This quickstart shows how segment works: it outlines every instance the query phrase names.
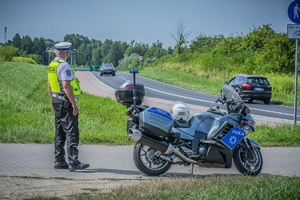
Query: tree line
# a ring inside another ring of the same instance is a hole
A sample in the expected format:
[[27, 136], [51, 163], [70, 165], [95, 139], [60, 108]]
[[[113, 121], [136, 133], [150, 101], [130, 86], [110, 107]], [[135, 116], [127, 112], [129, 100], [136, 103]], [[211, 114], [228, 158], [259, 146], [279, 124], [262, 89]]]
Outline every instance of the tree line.
[[[145, 56], [147, 58], [158, 58], [173, 52], [165, 50], [162, 46], [162, 43], [158, 41], [150, 46], [144, 43], [138, 43], [132, 40], [129, 44], [125, 42], [118, 41], [114, 41], [110, 39], [103, 41], [92, 39], [82, 35], [76, 34], [68, 34], [64, 37], [64, 41], [72, 42], [72, 60], [73, 64], [78, 65], [86, 66], [93, 65], [100, 65], [103, 63], [112, 63], [116, 66], [119, 66], [119, 61], [126, 57], [130, 57], [132, 54]], [[40, 38], [35, 38], [31, 39], [30, 36], [21, 37], [18, 32], [14, 37], [5, 44], [5, 46], [12, 46], [20, 50], [17, 56], [21, 55], [32, 58], [39, 63], [47, 65], [53, 59], [55, 50], [54, 46], [57, 42], [50, 39]]]
[[[89, 38], [85, 36], [77, 34], [69, 34], [65, 35], [64, 40], [72, 43], [72, 64], [81, 66], [100, 65], [103, 63], [112, 63], [116, 66], [123, 69], [133, 68], [137, 68], [141, 66], [137, 58], [141, 54], [144, 58], [142, 67], [154, 65], [160, 62], [166, 62], [189, 63], [192, 61], [196, 66], [204, 62], [201, 59], [203, 54], [209, 54], [213, 59], [220, 55], [228, 57], [239, 63], [253, 67], [254, 65], [257, 69], [265, 67], [262, 63], [269, 63], [269, 69], [274, 72], [281, 72], [286, 73], [291, 72], [293, 68], [295, 48], [294, 40], [287, 39], [286, 33], [279, 33], [274, 31], [270, 25], [264, 25], [258, 28], [254, 27], [248, 34], [233, 35], [229, 37], [225, 37], [222, 35], [209, 35], [201, 34], [188, 43], [188, 37], [191, 33], [186, 30], [182, 21], [177, 27], [174, 34], [171, 35], [176, 43], [174, 47], [163, 48], [162, 42], [157, 41], [151, 45], [143, 43], [138, 43], [133, 40], [130, 43], [108, 39], [103, 41]], [[54, 50], [54, 45], [58, 41], [42, 38], [35, 38], [31, 39], [29, 35], [22, 37], [17, 33], [14, 37], [5, 44], [0, 44], [0, 60], [5, 60], [3, 54], [3, 48], [9, 46], [14, 48], [12, 55], [28, 57], [33, 59], [38, 63], [47, 65], [55, 55], [51, 52]]]

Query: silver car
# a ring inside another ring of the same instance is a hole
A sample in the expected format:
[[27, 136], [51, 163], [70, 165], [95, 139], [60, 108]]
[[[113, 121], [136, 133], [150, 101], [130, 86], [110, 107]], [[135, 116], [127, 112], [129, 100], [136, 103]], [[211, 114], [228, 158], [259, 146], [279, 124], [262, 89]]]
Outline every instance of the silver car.
[[103, 76], [103, 74], [112, 74], [112, 76], [115, 76], [115, 68], [112, 63], [103, 63], [100, 68], [100, 76]]

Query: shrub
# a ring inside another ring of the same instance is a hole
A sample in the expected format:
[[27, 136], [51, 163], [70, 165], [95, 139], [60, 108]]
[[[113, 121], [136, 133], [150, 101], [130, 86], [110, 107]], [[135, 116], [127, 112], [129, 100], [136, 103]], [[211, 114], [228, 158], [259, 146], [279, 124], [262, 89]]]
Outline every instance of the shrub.
[[40, 55], [36, 54], [30, 54], [25, 57], [28, 58], [29, 58], [35, 61], [37, 63], [35, 64], [40, 64], [42, 59], [42, 57]]
[[138, 54], [134, 53], [133, 54], [129, 55], [131, 56], [125, 55], [125, 57], [119, 61], [119, 68], [120, 70], [124, 70], [125, 71], [129, 69], [138, 68], [139, 64], [139, 62], [137, 58], [138, 58]]
[[12, 62], [20, 62], [25, 63], [36, 64], [38, 63], [34, 60], [30, 58], [18, 57], [14, 57], [12, 60]]
[[14, 58], [13, 57], [21, 55], [20, 54], [18, 48], [11, 46], [0, 46], [0, 60], [5, 61], [10, 61]]

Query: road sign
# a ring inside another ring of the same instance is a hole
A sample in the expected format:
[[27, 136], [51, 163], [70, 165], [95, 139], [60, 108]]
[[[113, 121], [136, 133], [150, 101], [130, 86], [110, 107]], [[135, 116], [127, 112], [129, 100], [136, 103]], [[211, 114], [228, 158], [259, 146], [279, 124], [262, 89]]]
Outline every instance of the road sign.
[[297, 24], [300, 24], [300, 0], [296, 0], [292, 2], [291, 2], [288, 8], [288, 15], [291, 21]]
[[300, 23], [299, 25], [297, 24], [288, 24], [287, 27], [287, 38], [290, 39], [300, 39]]
[[[294, 125], [297, 125], [297, 106], [298, 88], [298, 39], [300, 39], [300, 24], [289, 24], [287, 27], [287, 37], [290, 39], [296, 39], [296, 43], [295, 58], [295, 78], [294, 95]], [[295, 5], [298, 6], [298, 4]]]
[[138, 60], [141, 61], [143, 61], [144, 57], [143, 59], [143, 56], [138, 56]]

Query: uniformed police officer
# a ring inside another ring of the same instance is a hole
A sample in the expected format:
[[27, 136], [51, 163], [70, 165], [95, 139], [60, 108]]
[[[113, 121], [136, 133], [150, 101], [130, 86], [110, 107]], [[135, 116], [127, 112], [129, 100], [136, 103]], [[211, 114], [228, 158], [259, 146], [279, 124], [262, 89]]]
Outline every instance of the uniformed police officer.
[[[55, 45], [56, 49], [56, 57], [50, 64], [48, 68], [48, 89], [50, 97], [52, 101], [53, 110], [55, 114], [55, 128], [56, 130], [54, 142], [55, 148], [55, 156], [54, 169], [68, 169], [72, 172], [78, 169], [84, 169], [90, 166], [87, 164], [83, 164], [78, 159], [78, 146], [79, 140], [78, 117], [78, 109], [76, 101], [81, 93], [80, 84], [78, 80], [74, 75], [74, 72], [67, 61], [70, 53], [70, 48], [72, 44], [69, 42], [62, 42]], [[67, 140], [67, 150], [69, 166], [65, 159], [65, 154], [64, 145]]]

